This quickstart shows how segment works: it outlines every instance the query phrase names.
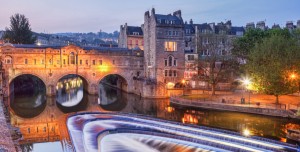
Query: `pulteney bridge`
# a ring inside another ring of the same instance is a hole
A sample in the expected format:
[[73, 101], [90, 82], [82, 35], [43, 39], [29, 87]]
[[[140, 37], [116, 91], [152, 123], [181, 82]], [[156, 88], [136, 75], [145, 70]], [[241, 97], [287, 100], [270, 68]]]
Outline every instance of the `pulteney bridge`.
[[122, 48], [110, 48], [88, 47], [80, 47], [72, 45], [66, 46], [47, 46], [25, 45], [19, 45], [5, 44], [0, 47], [0, 55], [5, 73], [4, 74], [4, 85], [9, 89], [4, 93], [9, 96], [11, 83], [15, 78], [21, 75], [27, 74], [35, 76], [42, 80], [46, 87], [46, 93], [50, 96], [56, 94], [56, 86], [58, 81], [63, 77], [70, 74], [75, 74], [81, 77], [84, 82], [84, 89], [90, 94], [97, 94], [100, 81], [106, 76], [113, 74], [118, 75], [118, 87], [127, 92], [144, 95], [141, 87], [144, 85], [137, 85], [136, 78], [142, 78], [144, 74], [144, 64], [143, 52], [139, 50], [130, 50]]

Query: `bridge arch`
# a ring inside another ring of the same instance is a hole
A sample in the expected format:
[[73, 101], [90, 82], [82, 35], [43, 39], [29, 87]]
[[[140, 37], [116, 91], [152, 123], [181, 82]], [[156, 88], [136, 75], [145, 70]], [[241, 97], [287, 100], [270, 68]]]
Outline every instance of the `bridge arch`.
[[59, 75], [56, 77], [53, 85], [54, 85], [56, 86], [62, 78], [63, 78], [69, 75], [75, 75], [79, 77], [83, 80], [83, 86], [86, 92], [87, 91], [89, 90], [89, 86], [90, 82], [89, 79], [87, 79], [84, 75], [76, 73], [66, 73], [68, 74], [63, 74]]
[[103, 82], [104, 79], [110, 76], [115, 75], [118, 77], [118, 80], [122, 81], [119, 83], [117, 83], [116, 87], [124, 91], [128, 92], [129, 88], [129, 86], [130, 80], [126, 79], [128, 78], [122, 74], [116, 73], [111, 73], [104, 75], [97, 81], [97, 85], [98, 85], [102, 82]]
[[[29, 74], [21, 73], [10, 79], [9, 83], [8, 92], [7, 92], [9, 96], [8, 104], [14, 113], [19, 116], [25, 118], [30, 118], [38, 116], [38, 115], [44, 111], [47, 103], [46, 98], [46, 93], [47, 89], [45, 81], [39, 76], [34, 74]], [[15, 85], [19, 85], [14, 82], [19, 79], [17, 78], [22, 78], [22, 76], [30, 76], [22, 80], [21, 82], [20, 80], [19, 87], [15, 87]], [[29, 82], [30, 83], [25, 83], [25, 85], [23, 85], [24, 80]]]

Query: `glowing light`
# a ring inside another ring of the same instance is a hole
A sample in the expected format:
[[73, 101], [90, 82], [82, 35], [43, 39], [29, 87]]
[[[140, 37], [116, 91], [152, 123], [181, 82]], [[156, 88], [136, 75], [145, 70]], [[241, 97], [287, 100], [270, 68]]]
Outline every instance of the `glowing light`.
[[171, 82], [168, 82], [167, 84], [167, 88], [170, 89], [174, 88], [175, 84]]
[[250, 79], [246, 78], [242, 80], [242, 81], [244, 85], [249, 85], [251, 83]]
[[170, 106], [169, 106], [165, 108], [166, 111], [170, 113], [174, 111], [174, 108]]
[[243, 130], [243, 135], [247, 137], [248, 137], [252, 134], [251, 133], [248, 129], [244, 129], [246, 130]]
[[43, 45], [39, 42], [37, 42], [37, 45], [39, 46]]
[[107, 72], [109, 69], [109, 67], [105, 65], [101, 65], [100, 67], [99, 65], [99, 70], [102, 72]]
[[293, 72], [290, 76], [291, 79], [296, 79], [297, 77], [298, 76], [294, 73]]
[[185, 84], [186, 81], [184, 80], [182, 80], [182, 84]]

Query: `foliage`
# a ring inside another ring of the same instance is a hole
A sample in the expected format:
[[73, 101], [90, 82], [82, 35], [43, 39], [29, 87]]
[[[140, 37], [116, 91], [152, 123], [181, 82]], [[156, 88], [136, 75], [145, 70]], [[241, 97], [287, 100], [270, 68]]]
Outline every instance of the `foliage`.
[[276, 96], [276, 101], [278, 104], [278, 96], [291, 93], [296, 90], [297, 83], [289, 77], [292, 73], [296, 73], [300, 68], [299, 66], [300, 52], [299, 46], [295, 40], [291, 37], [284, 34], [286, 32], [281, 33], [276, 31], [268, 37], [264, 38], [261, 43], [256, 43], [255, 47], [251, 50], [249, 54], [249, 58], [246, 65], [246, 70], [252, 79], [253, 85], [258, 91], [267, 94]]
[[20, 14], [16, 14], [10, 17], [10, 27], [6, 29], [4, 37], [4, 39], [9, 41], [10, 43], [19, 44], [32, 44], [35, 42], [36, 38], [34, 37], [30, 27], [29, 20], [24, 15]]
[[[226, 35], [221, 34], [217, 35], [213, 34], [205, 34], [207, 35], [200, 37], [202, 38], [201, 43], [200, 50], [203, 50], [202, 53], [203, 56], [200, 57], [199, 64], [199, 71], [201, 71], [201, 74], [200, 79], [201, 79], [207, 82], [211, 85], [212, 91], [212, 95], [215, 95], [215, 89], [218, 83], [230, 80], [231, 79], [235, 71], [236, 72], [238, 68], [238, 62], [233, 58], [232, 57], [230, 53], [230, 49], [231, 39]], [[206, 43], [202, 43], [203, 39], [209, 42]]]

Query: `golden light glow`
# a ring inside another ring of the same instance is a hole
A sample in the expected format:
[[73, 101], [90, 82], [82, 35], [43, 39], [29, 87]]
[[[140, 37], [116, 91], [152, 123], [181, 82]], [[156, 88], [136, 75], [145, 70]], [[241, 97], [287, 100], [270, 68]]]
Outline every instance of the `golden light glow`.
[[168, 82], [167, 84], [167, 88], [170, 89], [174, 88], [175, 84], [171, 82]]
[[101, 65], [100, 67], [99, 65], [99, 69], [101, 72], [105, 72], [109, 71], [109, 67], [106, 65]]
[[184, 80], [182, 80], [182, 84], [185, 84], [186, 81]]
[[164, 108], [166, 109], [165, 110], [170, 113], [174, 111], [175, 109], [173, 107], [169, 106]]
[[246, 129], [242, 131], [244, 132], [242, 134], [247, 137], [249, 137], [251, 134], [250, 130]]
[[182, 123], [199, 124], [198, 123], [198, 118], [194, 115], [188, 114], [184, 114], [184, 117], [182, 119]]
[[291, 79], [296, 79], [297, 77], [298, 76], [294, 73], [293, 72], [290, 76]]

